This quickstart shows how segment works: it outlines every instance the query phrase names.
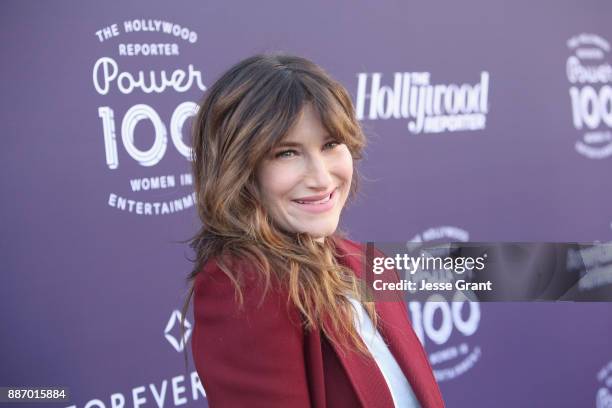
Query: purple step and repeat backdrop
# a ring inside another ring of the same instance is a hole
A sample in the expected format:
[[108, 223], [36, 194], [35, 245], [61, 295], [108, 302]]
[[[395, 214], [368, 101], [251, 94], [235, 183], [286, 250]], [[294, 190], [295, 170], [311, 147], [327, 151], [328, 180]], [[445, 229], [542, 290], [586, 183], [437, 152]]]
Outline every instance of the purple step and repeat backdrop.
[[[185, 372], [178, 322], [191, 253], [182, 242], [197, 228], [188, 158], [190, 117], [204, 92], [221, 72], [238, 60], [258, 52], [283, 51], [306, 56], [323, 66], [349, 89], [370, 142], [360, 171], [366, 178], [358, 200], [343, 214], [342, 227], [357, 241], [612, 241], [612, 53], [612, 3], [604, 1], [524, 1], [477, 0], [464, 2], [341, 1], [329, 2], [140, 1], [129, 2], [7, 1], [1, 16], [2, 118], [5, 142], [2, 154], [2, 253], [0, 377], [1, 386], [66, 386], [71, 390], [71, 402], [52, 406], [81, 408], [207, 406], [192, 363]], [[407, 303], [414, 326], [426, 348], [449, 407], [609, 407], [612, 403], [612, 305], [608, 303]]]

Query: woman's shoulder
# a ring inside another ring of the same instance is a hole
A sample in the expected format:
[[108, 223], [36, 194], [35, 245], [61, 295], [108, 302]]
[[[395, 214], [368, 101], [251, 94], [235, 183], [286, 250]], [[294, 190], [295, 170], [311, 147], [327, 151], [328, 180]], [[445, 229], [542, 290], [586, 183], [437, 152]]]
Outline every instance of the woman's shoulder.
[[205, 263], [195, 280], [193, 309], [194, 325], [192, 336], [192, 353], [197, 371], [206, 391], [210, 406], [244, 406], [246, 400], [256, 395], [271, 406], [285, 406], [292, 400], [307, 401], [308, 391], [303, 360], [304, 334], [299, 314], [294, 307], [288, 307], [286, 296], [272, 288], [262, 297], [265, 285], [259, 281], [254, 263], [236, 258], [224, 261], [232, 275], [242, 275], [242, 304], [238, 300], [232, 280], [222, 269], [215, 257]]
[[244, 282], [254, 281], [258, 274], [257, 269], [251, 260], [234, 256], [225, 256], [222, 258], [219, 256], [213, 256], [205, 261], [199, 271], [195, 278], [195, 285], [201, 285], [208, 282], [217, 283], [231, 283], [231, 279], [228, 273]]
[[359, 259], [365, 255], [366, 251], [366, 245], [358, 241], [353, 240], [349, 238], [345, 235], [337, 235], [334, 240], [339, 255], [344, 256], [355, 256]]
[[268, 406], [288, 406], [293, 401], [308, 401], [308, 386], [305, 376], [306, 370], [302, 356], [304, 348], [304, 330], [296, 307], [288, 307], [286, 296], [271, 288], [262, 299], [264, 289], [255, 276], [256, 270], [251, 262], [236, 259], [231, 262], [231, 273], [245, 274], [242, 288], [243, 302], [241, 307], [235, 295], [235, 287], [215, 259], [210, 259], [197, 276], [194, 291], [194, 326], [191, 343], [193, 357], [197, 371], [205, 389], [210, 406], [244, 406], [249, 399], [258, 398]]
[[362, 242], [353, 240], [343, 235], [336, 238], [336, 242], [342, 251], [348, 253], [352, 252], [362, 255], [366, 254], [368, 247], [370, 243], [373, 256], [384, 256], [384, 253], [372, 242]]
[[205, 262], [200, 271], [194, 279], [194, 306], [197, 311], [210, 312], [215, 309], [215, 313], [237, 315], [241, 314], [248, 310], [275, 310], [273, 311], [285, 310], [287, 305], [288, 293], [277, 283], [272, 275], [268, 279], [256, 266], [253, 262], [243, 258], [231, 257], [224, 257], [221, 263], [218, 257], [213, 257]]
[[385, 254], [371, 242], [363, 242], [352, 240], [345, 236], [339, 236], [335, 240], [339, 253], [346, 256], [352, 257], [357, 260], [362, 261], [364, 257], [370, 256], [371, 257], [385, 257]]
[[336, 237], [336, 244], [345, 249], [363, 250], [365, 247], [365, 245], [359, 242], [353, 240], [344, 235], [339, 235], [341, 236]]

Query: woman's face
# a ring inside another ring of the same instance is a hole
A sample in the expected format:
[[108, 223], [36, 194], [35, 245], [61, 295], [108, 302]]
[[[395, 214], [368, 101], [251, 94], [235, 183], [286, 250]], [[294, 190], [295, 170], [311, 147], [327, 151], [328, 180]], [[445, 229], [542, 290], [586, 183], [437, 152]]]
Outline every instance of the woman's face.
[[272, 218], [287, 231], [307, 233], [319, 240], [332, 234], [337, 228], [341, 211], [347, 199], [353, 174], [353, 162], [351, 154], [346, 145], [337, 143], [327, 132], [321, 122], [318, 114], [311, 104], [307, 103], [295, 125], [283, 139], [262, 162], [257, 170], [257, 178], [263, 198], [263, 203]]

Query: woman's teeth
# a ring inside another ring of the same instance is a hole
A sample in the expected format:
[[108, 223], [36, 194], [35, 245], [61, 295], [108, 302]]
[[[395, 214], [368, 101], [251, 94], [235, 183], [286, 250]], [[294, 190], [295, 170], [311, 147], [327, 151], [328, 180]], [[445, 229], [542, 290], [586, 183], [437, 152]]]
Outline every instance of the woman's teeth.
[[331, 192], [327, 197], [317, 201], [304, 201], [294, 200], [297, 202], [301, 204], [322, 204], [330, 200], [331, 196]]

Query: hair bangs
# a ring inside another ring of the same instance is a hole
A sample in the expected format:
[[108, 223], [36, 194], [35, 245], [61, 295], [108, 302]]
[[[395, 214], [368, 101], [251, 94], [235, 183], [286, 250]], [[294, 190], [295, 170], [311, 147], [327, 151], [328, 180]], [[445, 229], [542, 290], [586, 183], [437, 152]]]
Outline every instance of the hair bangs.
[[322, 123], [331, 136], [340, 142], [346, 144], [355, 159], [361, 158], [362, 151], [365, 146], [365, 138], [353, 111], [353, 106], [349, 96], [342, 86], [336, 83], [327, 83], [319, 81], [308, 81], [308, 91], [311, 96], [311, 100], [320, 117]]

